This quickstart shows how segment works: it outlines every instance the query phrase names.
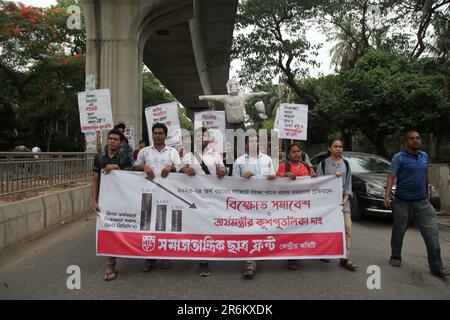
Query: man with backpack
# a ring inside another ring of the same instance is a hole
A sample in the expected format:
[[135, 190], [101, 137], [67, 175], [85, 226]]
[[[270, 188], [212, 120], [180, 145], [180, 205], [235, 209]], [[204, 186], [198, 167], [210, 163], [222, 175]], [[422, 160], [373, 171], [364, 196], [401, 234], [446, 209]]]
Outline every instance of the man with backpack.
[[[108, 142], [104, 149], [94, 158], [93, 171], [94, 172], [92, 185], [93, 195], [93, 211], [97, 216], [100, 211], [98, 204], [98, 200], [100, 184], [101, 173], [108, 174], [114, 170], [118, 170], [131, 169], [132, 164], [131, 160], [126, 152], [121, 152], [120, 149], [121, 144], [125, 141], [125, 137], [119, 130], [113, 129], [108, 134]], [[116, 257], [108, 257], [107, 262], [107, 268], [105, 272], [104, 280], [109, 281], [113, 280], [117, 277], [117, 272], [115, 268], [116, 264]]]

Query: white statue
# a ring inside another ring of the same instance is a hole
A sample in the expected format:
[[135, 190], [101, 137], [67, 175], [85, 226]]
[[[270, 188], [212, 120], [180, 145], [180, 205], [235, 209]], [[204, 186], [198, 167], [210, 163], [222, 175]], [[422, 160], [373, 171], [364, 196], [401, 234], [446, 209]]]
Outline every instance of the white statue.
[[227, 82], [227, 89], [228, 95], [215, 95], [199, 96], [199, 101], [204, 101], [219, 102], [223, 104], [225, 108], [227, 129], [236, 129], [241, 128], [245, 131], [244, 121], [245, 119], [245, 102], [255, 97], [259, 97], [263, 96], [267, 94], [266, 92], [247, 93], [239, 93], [239, 86], [237, 81], [233, 78]]

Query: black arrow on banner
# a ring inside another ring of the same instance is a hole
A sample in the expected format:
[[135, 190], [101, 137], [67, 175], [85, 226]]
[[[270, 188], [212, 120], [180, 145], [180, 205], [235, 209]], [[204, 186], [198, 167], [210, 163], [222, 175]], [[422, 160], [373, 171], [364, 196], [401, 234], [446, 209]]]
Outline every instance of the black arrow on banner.
[[159, 187], [175, 197], [182, 201], [188, 205], [189, 205], [189, 208], [196, 209], [197, 209], [195, 203], [190, 203], [176, 194], [169, 190], [163, 186], [156, 182], [155, 182], [148, 177], [146, 177], [146, 179]]

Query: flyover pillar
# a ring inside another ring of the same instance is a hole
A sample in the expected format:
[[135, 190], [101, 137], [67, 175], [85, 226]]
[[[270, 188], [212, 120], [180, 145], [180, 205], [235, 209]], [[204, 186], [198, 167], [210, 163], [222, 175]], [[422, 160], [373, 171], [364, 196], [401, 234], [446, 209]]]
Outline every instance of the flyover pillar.
[[82, 0], [86, 21], [86, 39], [87, 43], [86, 66], [86, 74], [95, 74], [97, 82], [95, 86], [99, 89], [108, 88], [111, 93], [112, 111], [114, 123], [126, 122], [135, 129], [136, 140], [141, 139], [142, 127], [142, 56], [139, 51], [137, 36], [141, 12], [141, 2], [136, 0], [125, 1], [109, 0], [105, 1], [95, 0]]

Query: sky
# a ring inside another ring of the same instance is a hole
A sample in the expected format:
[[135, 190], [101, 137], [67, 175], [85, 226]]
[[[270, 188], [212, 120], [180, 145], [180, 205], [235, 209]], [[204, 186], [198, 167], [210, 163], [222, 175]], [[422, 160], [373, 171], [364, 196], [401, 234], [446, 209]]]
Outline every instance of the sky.
[[[307, 39], [314, 44], [321, 42], [323, 43], [323, 47], [319, 51], [319, 56], [315, 59], [321, 64], [320, 68], [315, 68], [310, 70], [310, 76], [316, 77], [321, 74], [326, 75], [331, 73], [334, 71], [330, 65], [331, 58], [330, 55], [330, 50], [334, 44], [330, 43], [327, 43], [325, 35], [322, 34], [316, 30], [311, 30], [307, 32]], [[56, 0], [23, 0], [14, 2], [21, 2], [27, 5], [41, 7], [48, 7], [52, 5], [56, 4]], [[233, 61], [230, 67], [230, 77], [237, 77], [237, 73], [242, 63], [239, 61]]]

